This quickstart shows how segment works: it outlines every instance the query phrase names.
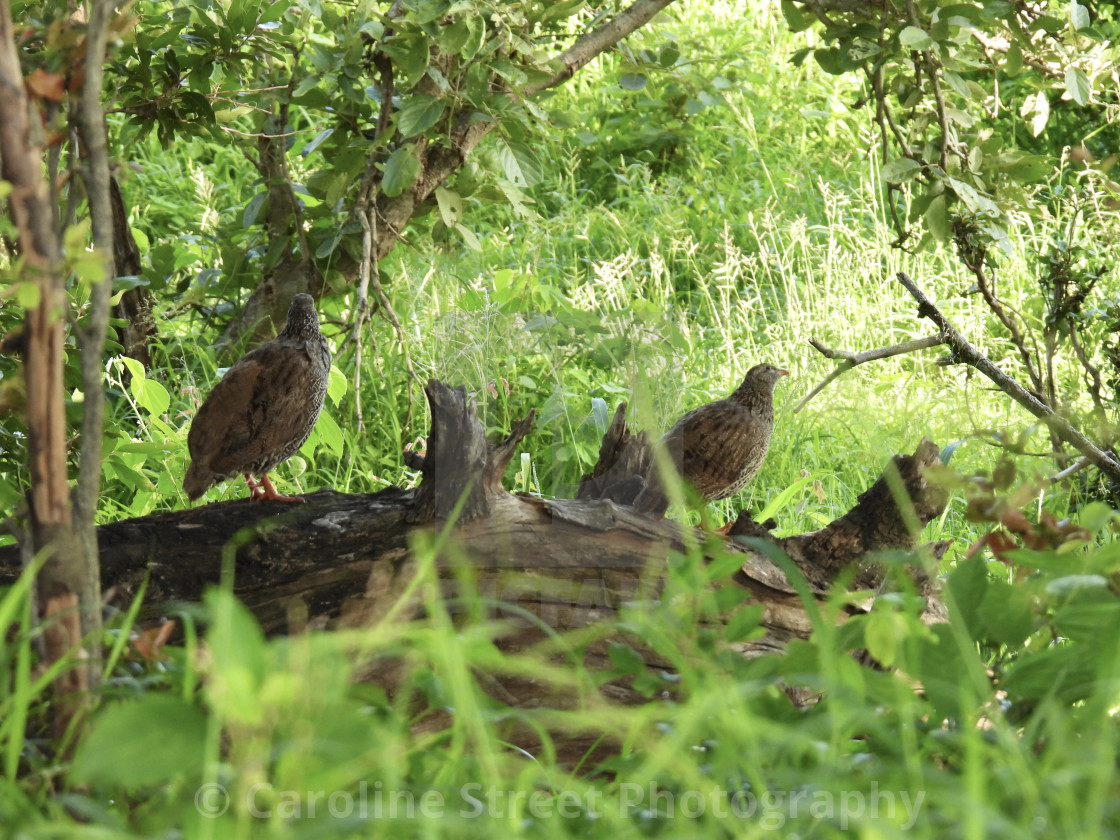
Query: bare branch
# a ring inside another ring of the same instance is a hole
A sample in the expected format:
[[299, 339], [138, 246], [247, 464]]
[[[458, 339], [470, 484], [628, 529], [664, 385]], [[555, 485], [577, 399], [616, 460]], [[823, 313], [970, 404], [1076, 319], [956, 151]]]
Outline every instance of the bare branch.
[[1092, 464], [1091, 460], [1087, 457], [1082, 457], [1069, 466], [1050, 477], [1048, 481], [1052, 483], [1056, 483], [1068, 478]]
[[792, 412], [797, 413], [815, 396], [834, 380], [847, 371], [860, 364], [893, 356], [905, 354], [936, 346], [942, 343], [942, 338], [938, 335], [913, 340], [896, 345], [857, 353], [829, 348], [814, 338], [808, 339], [811, 345], [827, 358], [842, 360], [840, 364], [805, 397], [798, 403]]
[[1120, 463], [1099, 448], [1081, 432], [1002, 371], [959, 333], [908, 275], [900, 271], [896, 277], [918, 303], [918, 316], [931, 319], [941, 331], [941, 342], [952, 350], [952, 361], [965, 363], [975, 368], [996, 384], [1005, 393], [1045, 423], [1056, 436], [1074, 447], [1105, 473], [1115, 480], [1120, 482]]
[[526, 90], [526, 94], [533, 94], [564, 83], [591, 60], [646, 24], [660, 11], [671, 4], [674, 0], [638, 0], [633, 5], [604, 24], [581, 37], [555, 60], [561, 64], [561, 69], [551, 78]]

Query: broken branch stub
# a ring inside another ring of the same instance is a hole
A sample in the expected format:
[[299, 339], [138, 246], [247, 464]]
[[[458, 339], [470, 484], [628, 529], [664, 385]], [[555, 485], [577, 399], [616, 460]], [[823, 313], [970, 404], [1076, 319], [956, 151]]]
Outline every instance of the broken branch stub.
[[507, 493], [501, 485], [502, 476], [519, 443], [531, 430], [535, 414], [534, 410], [516, 426], [506, 440], [494, 446], [487, 441], [484, 429], [477, 416], [474, 400], [468, 396], [465, 387], [454, 388], [430, 378], [425, 390], [431, 414], [431, 428], [424, 456], [411, 456], [410, 462], [419, 468], [423, 476], [409, 520], [414, 523], [451, 519], [459, 506], [457, 521], [463, 523], [490, 515], [494, 499]]
[[635, 435], [629, 429], [626, 422], [627, 402], [621, 402], [618, 407], [610, 425], [602, 440], [598, 459], [591, 473], [581, 476], [576, 498], [580, 500], [606, 499], [622, 505], [633, 505], [645, 485], [645, 480], [651, 466], [652, 456], [647, 433], [643, 431]]

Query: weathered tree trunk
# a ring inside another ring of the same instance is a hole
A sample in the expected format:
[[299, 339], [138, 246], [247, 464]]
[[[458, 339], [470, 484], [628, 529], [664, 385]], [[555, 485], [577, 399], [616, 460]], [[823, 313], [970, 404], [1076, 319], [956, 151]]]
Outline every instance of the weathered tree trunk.
[[[63, 379], [63, 341], [67, 301], [51, 192], [43, 176], [44, 138], [40, 117], [25, 93], [9, 3], [0, 0], [0, 149], [0, 177], [12, 184], [9, 206], [27, 279], [38, 287], [39, 303], [27, 312], [24, 361], [27, 390], [28, 457], [31, 479], [28, 506], [30, 538], [25, 545], [26, 554], [43, 558], [36, 582], [37, 608], [44, 625], [45, 656], [49, 665], [75, 654], [75, 665], [55, 679], [54, 725], [60, 736], [87, 702], [86, 689], [96, 682], [99, 659], [100, 597], [91, 513], [87, 540], [83, 540], [83, 519], [72, 511], [69, 491]], [[104, 50], [104, 19], [100, 30], [90, 27], [90, 57], [99, 62]], [[86, 84], [100, 85], [100, 72], [90, 72]], [[83, 652], [82, 641], [88, 632], [92, 641]]]

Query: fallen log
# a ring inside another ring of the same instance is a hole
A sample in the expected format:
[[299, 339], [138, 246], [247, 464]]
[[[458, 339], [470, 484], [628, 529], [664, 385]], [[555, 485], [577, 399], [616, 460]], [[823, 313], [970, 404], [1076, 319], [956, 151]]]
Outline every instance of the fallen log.
[[[658, 596], [670, 553], [703, 553], [717, 538], [672, 520], [639, 516], [625, 503], [638, 493], [651, 461], [647, 436], [630, 434], [622, 405], [604, 441], [599, 464], [583, 482], [577, 500], [547, 499], [507, 492], [500, 483], [506, 467], [533, 423], [531, 412], [502, 443], [490, 445], [467, 392], [432, 380], [426, 387], [432, 418], [427, 454], [408, 457], [424, 478], [417, 489], [390, 488], [374, 494], [345, 494], [324, 490], [308, 495], [303, 506], [235, 500], [102, 525], [98, 530], [103, 586], [110, 604], [128, 606], [146, 578], [148, 609], [163, 610], [170, 603], [199, 601], [205, 588], [221, 581], [224, 563], [233, 571], [233, 590], [269, 634], [370, 626], [396, 607], [398, 616], [414, 617], [424, 610], [420, 602], [400, 611], [398, 602], [416, 573], [412, 546], [421, 535], [429, 543], [452, 520], [450, 539], [435, 561], [447, 596], [459, 594], [461, 563], [468, 562], [478, 591], [507, 631], [494, 641], [503, 651], [521, 651], [558, 632], [610, 626], [625, 603]], [[879, 550], [916, 548], [918, 529], [943, 511], [947, 495], [925, 480], [925, 468], [938, 460], [938, 447], [924, 439], [913, 455], [897, 455], [849, 513], [819, 531], [778, 539], [745, 516], [729, 532], [747, 543], [719, 540], [718, 551], [742, 554], [742, 564], [727, 585], [744, 586], [763, 607], [765, 637], [740, 646], [746, 656], [781, 649], [790, 638], [807, 638], [811, 627], [801, 599], [771, 555], [777, 549], [792, 558], [815, 595], [824, 597], [840, 572], [856, 567], [855, 586], [874, 591], [885, 579], [872, 557]], [[514, 705], [567, 707], [580, 700], [558, 696], [552, 686], [501, 676], [486, 683], [498, 699]], [[608, 633], [587, 644], [583, 660], [590, 670], [610, 671]], [[392, 690], [401, 676], [394, 664], [367, 662], [362, 674]], [[647, 701], [624, 679], [600, 687], [600, 693], [621, 704]], [[0, 548], [0, 586], [11, 582], [19, 571], [18, 551]], [[928, 596], [930, 621], [942, 611], [930, 577], [915, 569], [920, 591]], [[671, 667], [636, 640], [649, 668]]]

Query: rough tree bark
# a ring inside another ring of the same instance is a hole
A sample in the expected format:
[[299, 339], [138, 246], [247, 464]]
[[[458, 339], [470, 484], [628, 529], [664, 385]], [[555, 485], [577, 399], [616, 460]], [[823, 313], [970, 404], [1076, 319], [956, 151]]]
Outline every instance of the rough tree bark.
[[43, 176], [44, 134], [38, 114], [26, 94], [8, 1], [0, 0], [0, 147], [0, 176], [12, 185], [8, 208], [18, 234], [17, 246], [28, 278], [39, 288], [39, 303], [27, 313], [24, 359], [27, 394], [28, 455], [31, 478], [28, 506], [30, 540], [24, 542], [27, 553], [45, 557], [36, 580], [37, 608], [43, 622], [46, 660], [51, 664], [78, 650], [76, 665], [55, 680], [56, 705], [54, 721], [57, 734], [63, 734], [82, 707], [84, 693], [97, 672], [98, 653], [80, 647], [84, 633], [100, 627], [97, 556], [87, 554], [94, 537], [87, 544], [75, 522], [69, 492], [63, 380], [63, 341], [67, 301], [53, 212], [53, 198]]
[[[151, 368], [150, 342], [158, 333], [153, 311], [153, 299], [146, 286], [138, 286], [124, 292], [114, 309], [114, 314], [127, 323], [117, 328], [117, 338], [125, 355], [141, 363], [146, 370]], [[127, 212], [119, 183], [115, 177], [110, 177], [110, 194], [113, 228], [113, 253], [117, 276], [140, 276], [142, 272], [141, 256], [127, 220]]]
[[[924, 440], [912, 456], [896, 456], [854, 509], [824, 529], [778, 540], [744, 517], [731, 532], [753, 538], [750, 545], [724, 541], [671, 520], [650, 518], [585, 487], [577, 500], [549, 500], [506, 492], [500, 483], [507, 464], [532, 426], [532, 413], [501, 443], [489, 445], [467, 392], [432, 381], [425, 388], [433, 416], [427, 454], [412, 457], [424, 480], [417, 490], [388, 489], [372, 495], [346, 495], [324, 490], [307, 496], [307, 505], [288, 506], [232, 501], [105, 525], [99, 529], [104, 583], [110, 602], [125, 607], [147, 578], [148, 616], [158, 615], [168, 602], [198, 601], [205, 587], [219, 582], [224, 553], [235, 550], [234, 590], [270, 635], [339, 627], [369, 627], [395, 608], [403, 620], [420, 613], [423, 604], [397, 604], [416, 573], [416, 560], [410, 548], [418, 534], [433, 538], [453, 516], [455, 526], [436, 563], [448, 597], [460, 594], [462, 563], [466, 561], [492, 614], [514, 628], [494, 641], [507, 653], [546, 643], [551, 632], [578, 631], [586, 635], [585, 661], [592, 670], [608, 670], [614, 619], [625, 602], [658, 596], [670, 552], [730, 552], [743, 558], [738, 572], [724, 585], [745, 587], [764, 608], [765, 637], [738, 646], [746, 656], [782, 649], [787, 640], [808, 637], [811, 625], [799, 595], [769, 555], [771, 548], [786, 552], [806, 577], [810, 590], [822, 599], [841, 571], [856, 565], [855, 585], [875, 590], [885, 575], [869, 556], [879, 549], [916, 548], [921, 526], [942, 512], [946, 494], [926, 482], [923, 470], [938, 459], [938, 447]], [[502, 675], [484, 675], [486, 689], [508, 704], [565, 708], [587, 700], [566, 689]], [[622, 455], [645, 446], [645, 435], [630, 435], [622, 406], [604, 441], [598, 474], [608, 474]], [[379, 659], [363, 666], [363, 676], [393, 690], [403, 675], [403, 663]], [[597, 698], [625, 704], [647, 702], [625, 679], [601, 686]], [[931, 580], [918, 569], [914, 577], [928, 600], [928, 621], [944, 616]], [[673, 668], [637, 639], [627, 639], [653, 669]], [[0, 551], [0, 586], [19, 571], [11, 552]], [[573, 751], [588, 746], [579, 739], [568, 744]], [[649, 465], [648, 455], [637, 454], [635, 463]], [[525, 611], [536, 616], [540, 623], [524, 621]], [[628, 485], [641, 487], [641, 473]]]
[[[267, 192], [267, 210], [265, 228], [271, 251], [280, 255], [268, 269], [240, 312], [228, 325], [218, 343], [219, 349], [224, 353], [232, 354], [246, 344], [258, 344], [270, 340], [285, 321], [287, 311], [295, 294], [308, 293], [317, 299], [322, 295], [323, 280], [312, 260], [298, 200], [295, 194], [287, 162], [284, 129], [288, 121], [288, 104], [281, 102], [275, 115], [269, 119], [265, 131], [257, 139], [257, 159], [247, 155], [265, 183]], [[298, 246], [298, 252], [293, 246], [293, 239]]]

